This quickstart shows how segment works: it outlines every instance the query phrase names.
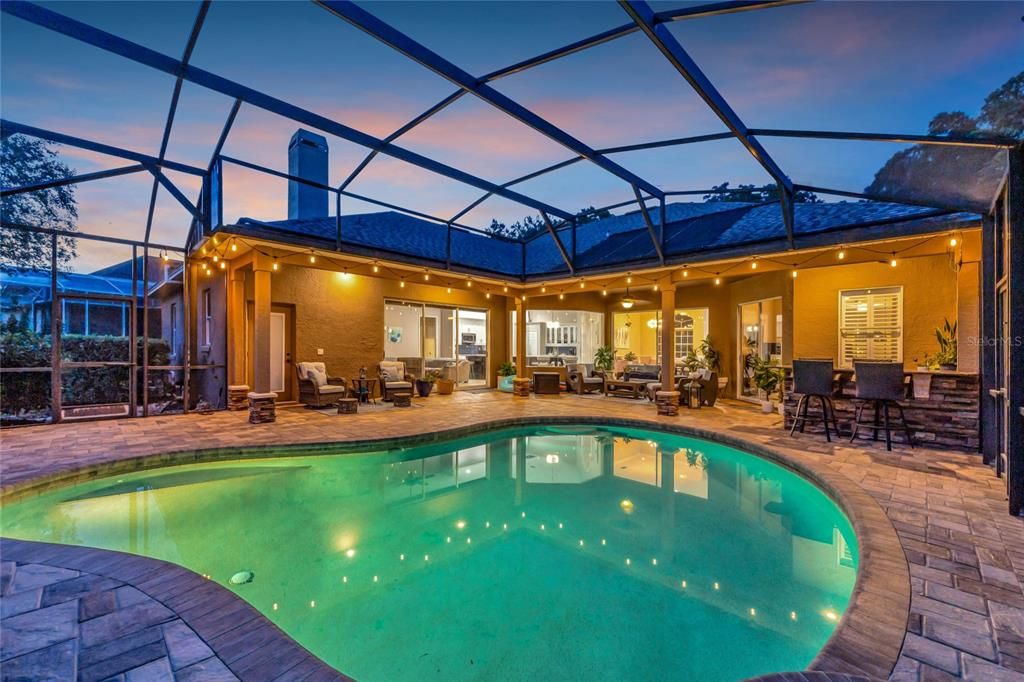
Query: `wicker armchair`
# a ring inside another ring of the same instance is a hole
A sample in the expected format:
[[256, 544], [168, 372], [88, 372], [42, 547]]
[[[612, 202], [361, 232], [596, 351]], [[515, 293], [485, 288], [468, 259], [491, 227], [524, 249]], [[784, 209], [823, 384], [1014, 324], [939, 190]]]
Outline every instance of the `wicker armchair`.
[[298, 362], [295, 366], [299, 389], [299, 401], [312, 408], [319, 408], [328, 407], [335, 404], [339, 398], [346, 397], [348, 393], [347, 379], [340, 377], [329, 377], [326, 372], [326, 368], [324, 362]]
[[578, 363], [572, 363], [567, 366], [568, 373], [567, 382], [570, 390], [580, 395], [587, 393], [603, 391], [604, 383], [604, 377], [595, 373], [592, 364]]
[[382, 397], [385, 402], [393, 399], [393, 394], [399, 392], [413, 393], [413, 384], [415, 377], [411, 374], [407, 373], [405, 363], [400, 361], [381, 361], [378, 366]]

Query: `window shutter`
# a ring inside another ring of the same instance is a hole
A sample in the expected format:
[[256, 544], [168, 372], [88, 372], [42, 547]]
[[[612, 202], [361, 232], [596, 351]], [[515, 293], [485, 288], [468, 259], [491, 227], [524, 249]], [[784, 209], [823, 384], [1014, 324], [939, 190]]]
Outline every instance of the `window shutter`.
[[855, 359], [865, 360], [898, 361], [902, 360], [902, 287], [891, 287], [880, 289], [843, 291], [840, 295], [840, 361], [843, 366], [850, 367]]

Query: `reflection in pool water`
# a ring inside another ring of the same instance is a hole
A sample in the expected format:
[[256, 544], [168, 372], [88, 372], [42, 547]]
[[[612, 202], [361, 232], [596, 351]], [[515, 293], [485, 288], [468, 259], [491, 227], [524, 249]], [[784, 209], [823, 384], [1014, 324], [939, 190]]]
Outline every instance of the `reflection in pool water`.
[[[857, 549], [849, 521], [823, 492], [789, 470], [732, 448], [692, 438], [621, 428], [550, 427], [507, 430], [427, 446], [342, 456], [304, 456], [168, 468], [91, 482], [11, 505], [3, 510], [4, 535], [122, 550], [175, 561], [212, 578], [242, 596], [323, 660], [360, 680], [483, 679], [732, 679], [807, 666], [831, 634], [849, 599], [856, 573]], [[255, 573], [252, 582], [232, 585], [230, 578], [241, 570]]]

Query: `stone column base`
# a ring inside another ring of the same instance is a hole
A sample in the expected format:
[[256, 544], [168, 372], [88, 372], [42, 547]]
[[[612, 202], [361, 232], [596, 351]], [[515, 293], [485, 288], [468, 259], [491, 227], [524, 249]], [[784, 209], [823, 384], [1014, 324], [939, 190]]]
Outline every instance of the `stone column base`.
[[680, 392], [676, 391], [657, 391], [655, 395], [656, 399], [657, 413], [664, 416], [677, 416], [680, 396]]
[[276, 393], [258, 393], [248, 392], [249, 418], [249, 422], [253, 424], [268, 423], [276, 421]]
[[230, 385], [228, 388], [228, 402], [227, 406], [228, 410], [239, 411], [246, 409], [248, 406], [248, 395], [250, 392], [250, 387], [247, 385]]

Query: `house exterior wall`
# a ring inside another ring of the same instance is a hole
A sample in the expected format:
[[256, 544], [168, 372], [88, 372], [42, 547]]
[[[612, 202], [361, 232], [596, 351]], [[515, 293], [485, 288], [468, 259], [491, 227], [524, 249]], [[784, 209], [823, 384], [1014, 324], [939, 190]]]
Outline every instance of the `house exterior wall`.
[[[886, 262], [839, 265], [802, 271], [794, 283], [793, 307], [794, 311], [794, 357], [839, 357], [839, 295], [841, 290], [903, 286], [903, 358], [905, 367], [911, 369], [924, 362], [925, 354], [934, 354], [938, 349], [934, 331], [947, 318], [952, 321], [957, 318], [958, 278], [947, 255], [935, 255], [926, 257], [901, 259], [895, 269]], [[970, 290], [969, 276], [963, 275], [963, 287]], [[977, 291], [977, 280], [975, 276], [972, 290]]]
[[[447, 293], [447, 284], [437, 286], [408, 281], [403, 289], [398, 281], [370, 276], [341, 273], [309, 267], [287, 266], [271, 276], [271, 304], [292, 306], [294, 310], [294, 362], [322, 360], [331, 376], [356, 377], [363, 366], [375, 377], [377, 364], [384, 358], [385, 299], [394, 299], [488, 310], [489, 367], [489, 383], [494, 386], [497, 366], [505, 360], [507, 327], [504, 296], [494, 293], [488, 300], [482, 290], [466, 288], [463, 281], [453, 282], [451, 295]], [[252, 273], [247, 271], [245, 284], [247, 304], [253, 300]], [[289, 368], [288, 380], [292, 382], [293, 394], [297, 395], [297, 383], [293, 369]], [[317, 349], [323, 349], [323, 356], [317, 355]], [[240, 331], [235, 338], [246, 338]]]

